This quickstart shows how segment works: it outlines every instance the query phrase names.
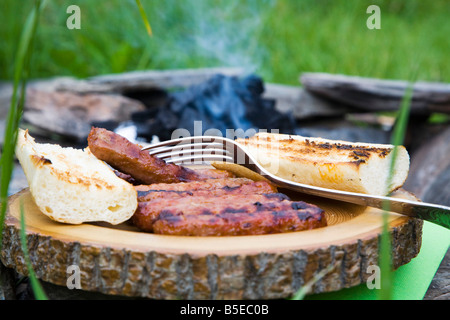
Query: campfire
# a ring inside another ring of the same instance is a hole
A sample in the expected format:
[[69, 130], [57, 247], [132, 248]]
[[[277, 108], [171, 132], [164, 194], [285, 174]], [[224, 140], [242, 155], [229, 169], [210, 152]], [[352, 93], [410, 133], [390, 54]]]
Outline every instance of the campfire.
[[[262, 130], [277, 130], [281, 133], [374, 143], [389, 143], [394, 118], [376, 113], [398, 110], [407, 82], [391, 81], [335, 75], [307, 73], [300, 77], [303, 87], [266, 83], [256, 74], [245, 74], [241, 69], [213, 68], [211, 69], [135, 72], [95, 77], [83, 80], [62, 77], [30, 83], [23, 118], [23, 122], [35, 135], [82, 147], [92, 125], [120, 132], [141, 142], [170, 139], [174, 135], [202, 135], [206, 134], [241, 137]], [[414, 88], [414, 94], [411, 104], [411, 121], [420, 123], [433, 112], [448, 112], [448, 86], [444, 84], [417, 83]], [[435, 134], [434, 128], [429, 128], [413, 138], [422, 141]], [[389, 96], [385, 93], [389, 87]]]
[[275, 108], [276, 100], [263, 97], [264, 89], [263, 79], [253, 74], [245, 77], [229, 76], [218, 74], [200, 84], [191, 86], [184, 90], [167, 93], [167, 100], [162, 104], [156, 107], [148, 106], [146, 110], [133, 113], [128, 124], [136, 127], [137, 138], [151, 141], [152, 137], [157, 136], [161, 141], [182, 136], [207, 135], [219, 135], [234, 139], [236, 133], [242, 137], [250, 135], [259, 130], [279, 130], [285, 133], [294, 133], [295, 127], [295, 122], [292, 115], [282, 113]]
[[62, 138], [77, 143], [84, 142], [91, 126], [101, 127], [121, 133], [131, 140], [150, 142], [157, 140], [167, 140], [175, 137], [199, 135], [217, 135], [230, 138], [247, 137], [261, 130], [294, 134], [297, 126], [292, 112], [283, 112], [278, 109], [276, 99], [265, 96], [265, 85], [262, 78], [254, 74], [244, 75], [213, 73], [206, 79], [182, 88], [144, 88], [139, 86], [120, 88], [120, 92], [103, 92], [94, 86], [86, 91], [86, 87], [67, 84], [65, 89], [53, 87], [56, 82], [32, 85], [29, 93], [24, 120], [43, 136], [58, 135]]

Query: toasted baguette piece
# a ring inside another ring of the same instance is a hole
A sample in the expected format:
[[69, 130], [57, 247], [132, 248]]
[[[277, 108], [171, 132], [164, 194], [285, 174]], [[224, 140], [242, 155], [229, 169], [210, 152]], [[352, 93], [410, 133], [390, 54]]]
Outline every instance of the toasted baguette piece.
[[350, 142], [290, 135], [267, 133], [259, 133], [248, 139], [238, 139], [237, 142], [241, 143], [252, 155], [256, 157], [257, 161], [270, 172], [285, 179], [297, 182], [326, 188], [377, 195], [385, 195], [401, 187], [408, 176], [410, 160], [407, 150], [402, 146], [398, 147], [396, 163], [391, 179], [391, 184], [387, 186], [394, 146], [383, 144], [374, 144], [355, 142]]
[[43, 213], [55, 221], [72, 224], [80, 224], [84, 222], [103, 221], [113, 224], [118, 224], [127, 220], [133, 215], [137, 207], [137, 192], [132, 185], [116, 176], [114, 172], [102, 161], [98, 159], [87, 149], [64, 148], [55, 144], [37, 144], [27, 131], [19, 129], [16, 150], [16, 155], [25, 173], [31, 194], [36, 204]]

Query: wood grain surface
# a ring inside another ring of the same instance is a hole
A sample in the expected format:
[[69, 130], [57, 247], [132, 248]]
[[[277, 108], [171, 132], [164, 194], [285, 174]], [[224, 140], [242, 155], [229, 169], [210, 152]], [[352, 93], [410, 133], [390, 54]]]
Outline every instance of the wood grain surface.
[[[20, 203], [24, 205], [31, 262], [38, 278], [57, 285], [65, 286], [68, 278], [67, 268], [72, 265], [78, 266], [81, 272], [81, 286], [83, 290], [116, 295], [165, 299], [272, 299], [289, 297], [321, 270], [333, 264], [333, 269], [312, 287], [312, 293], [328, 292], [354, 286], [366, 281], [370, 274], [366, 272], [369, 265], [377, 264], [381, 217], [380, 210], [309, 197], [301, 199], [317, 204], [325, 210], [329, 223], [327, 227], [307, 231], [257, 236], [211, 237], [184, 237], [159, 235], [137, 231], [133, 226], [127, 223], [117, 226], [98, 224], [69, 225], [54, 222], [40, 212], [27, 189], [10, 198], [1, 254], [1, 259], [4, 265], [26, 275], [27, 271], [20, 245], [19, 229]], [[389, 218], [393, 243], [392, 250], [393, 263], [395, 268], [407, 263], [418, 254], [421, 245], [422, 221], [390, 213]], [[397, 197], [413, 197], [408, 193], [400, 191]]]

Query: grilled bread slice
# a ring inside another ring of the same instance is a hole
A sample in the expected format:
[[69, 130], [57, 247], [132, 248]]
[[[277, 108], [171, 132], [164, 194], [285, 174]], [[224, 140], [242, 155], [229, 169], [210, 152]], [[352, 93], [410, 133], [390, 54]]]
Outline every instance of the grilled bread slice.
[[408, 176], [410, 161], [408, 151], [402, 146], [398, 147], [395, 167], [389, 184], [387, 186], [394, 146], [390, 145], [380, 144], [357, 143], [299, 136], [268, 133], [259, 133], [248, 139], [238, 139], [237, 142], [241, 143], [252, 155], [256, 157], [257, 161], [270, 172], [285, 179], [297, 182], [326, 188], [377, 195], [385, 195], [401, 187]]
[[16, 150], [16, 155], [25, 173], [29, 186], [30, 191], [36, 204], [43, 213], [55, 221], [72, 224], [95, 221], [104, 221], [113, 224], [118, 224], [127, 220], [133, 215], [137, 207], [137, 192], [132, 185], [116, 176], [114, 172], [102, 161], [98, 159], [87, 149], [64, 148], [55, 144], [38, 144], [27, 132], [19, 128]]

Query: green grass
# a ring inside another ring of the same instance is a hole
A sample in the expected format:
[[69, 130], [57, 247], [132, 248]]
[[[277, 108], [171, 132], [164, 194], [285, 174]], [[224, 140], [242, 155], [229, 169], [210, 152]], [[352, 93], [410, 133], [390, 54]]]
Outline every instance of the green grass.
[[[8, 200], [8, 191], [13, 169], [14, 154], [17, 138], [18, 129], [26, 96], [26, 86], [30, 73], [31, 59], [33, 52], [33, 47], [40, 14], [42, 9], [45, 5], [45, 0], [43, 5], [42, 0], [35, 0], [18, 38], [17, 47], [17, 52], [14, 59], [13, 80], [13, 89], [4, 135], [4, 143], [2, 147], [0, 162], [0, 245], [0, 250], [2, 249], [3, 241], [3, 230]], [[28, 252], [28, 246], [25, 225], [25, 217], [23, 208], [21, 203], [21, 226], [20, 233], [21, 245], [30, 280], [36, 299], [42, 300], [46, 300], [47, 298], [36, 276], [32, 267]]]
[[[410, 79], [412, 70], [418, 69], [418, 80], [450, 82], [450, 65], [448, 61], [450, 25], [448, 21], [450, 5], [446, 0], [423, 1], [417, 0], [364, 1], [324, 0], [319, 1], [307, 0], [191, 0], [141, 1], [152, 28], [153, 36], [149, 37], [135, 1], [131, 0], [92, 1], [82, 0], [70, 0], [50, 1], [41, 22], [37, 38], [36, 62], [31, 71], [34, 78], [66, 75], [84, 78], [100, 74], [113, 73], [143, 69], [164, 69], [221, 66], [241, 66], [262, 75], [266, 81], [297, 85], [300, 72], [325, 72], [395, 79]], [[12, 64], [16, 50], [15, 44], [25, 18], [23, 14], [32, 5], [32, 1], [3, 0], [0, 15], [2, 26], [0, 33], [0, 79], [10, 79], [13, 71]], [[72, 4], [80, 5], [81, 12], [81, 30], [67, 30], [66, 25], [66, 7]], [[366, 21], [369, 16], [366, 12], [368, 4], [378, 4], [381, 10], [381, 30], [367, 30]]]

